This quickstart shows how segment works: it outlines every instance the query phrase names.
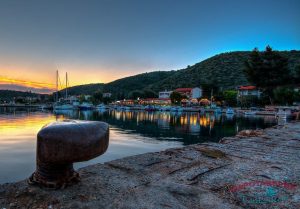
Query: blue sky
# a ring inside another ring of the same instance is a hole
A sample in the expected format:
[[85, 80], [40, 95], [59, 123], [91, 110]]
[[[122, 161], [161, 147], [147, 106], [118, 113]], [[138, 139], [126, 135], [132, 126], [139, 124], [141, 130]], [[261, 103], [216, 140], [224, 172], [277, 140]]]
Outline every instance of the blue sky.
[[0, 0], [0, 76], [9, 79], [37, 82], [54, 83], [56, 67], [63, 72], [68, 71], [70, 75], [70, 83], [74, 85], [84, 83], [107, 82], [129, 75], [158, 70], [174, 70], [186, 67], [216, 54], [223, 52], [241, 50], [251, 50], [255, 47], [262, 49], [268, 44], [277, 50], [283, 50], [300, 49], [300, 0], [200, 0], [196, 1], [188, 0], [85, 0], [53, 0], [49, 1], [27, 0]]

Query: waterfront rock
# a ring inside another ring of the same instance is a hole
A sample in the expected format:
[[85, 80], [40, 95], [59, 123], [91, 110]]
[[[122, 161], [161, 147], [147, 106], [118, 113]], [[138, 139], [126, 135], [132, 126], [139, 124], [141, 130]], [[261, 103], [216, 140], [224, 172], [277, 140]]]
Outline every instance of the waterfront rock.
[[43, 127], [39, 132], [37, 136], [37, 168], [33, 175], [29, 179], [29, 184], [36, 184], [51, 188], [56, 188], [63, 187], [74, 182], [79, 181], [79, 174], [73, 170], [73, 163], [76, 162], [86, 161], [96, 157], [102, 154], [107, 150], [109, 142], [109, 128], [107, 123], [95, 121], [62, 120], [50, 123]]
[[[300, 123], [293, 122], [282, 126], [261, 130], [262, 134], [243, 137], [229, 137], [222, 143], [204, 143], [177, 148], [164, 151], [133, 156], [101, 164], [92, 165], [79, 170], [81, 177], [81, 182], [61, 190], [46, 190], [28, 185], [25, 181], [0, 185], [0, 191], [5, 191], [0, 194], [0, 208], [9, 208], [9, 203], [16, 203], [18, 208], [104, 208], [127, 208], [134, 209], [145, 208], [149, 209], [172, 208], [202, 208], [206, 209], [215, 208], [225, 209], [252, 208], [264, 209], [271, 208], [300, 208]], [[34, 192], [29, 192], [34, 187]], [[20, 194], [16, 197], [16, 192]]]
[[263, 134], [262, 130], [242, 130], [244, 131], [240, 131], [236, 136], [241, 137], [250, 137], [259, 136], [263, 135]]

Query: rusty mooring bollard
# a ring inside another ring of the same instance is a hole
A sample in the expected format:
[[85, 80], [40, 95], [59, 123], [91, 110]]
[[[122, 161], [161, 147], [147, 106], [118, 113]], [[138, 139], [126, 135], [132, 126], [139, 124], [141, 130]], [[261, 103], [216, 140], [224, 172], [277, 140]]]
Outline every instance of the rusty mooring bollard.
[[40, 130], [37, 136], [36, 170], [31, 176], [28, 181], [29, 184], [33, 184], [49, 188], [62, 188], [80, 180], [79, 174], [73, 169], [73, 163], [76, 162], [86, 161], [96, 157], [102, 154], [107, 150], [109, 142], [109, 128], [108, 123], [93, 121], [64, 120], [48, 124]]

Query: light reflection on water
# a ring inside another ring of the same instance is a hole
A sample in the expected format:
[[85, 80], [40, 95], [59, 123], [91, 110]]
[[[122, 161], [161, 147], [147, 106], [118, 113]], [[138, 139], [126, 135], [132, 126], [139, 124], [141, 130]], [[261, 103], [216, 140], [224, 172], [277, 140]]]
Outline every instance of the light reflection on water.
[[239, 130], [246, 129], [264, 128], [276, 124], [275, 117], [241, 117], [221, 115], [192, 113], [148, 112], [133, 112], [107, 111], [103, 112], [95, 111], [63, 111], [54, 113], [48, 112], [43, 112], [5, 108], [0, 108], [0, 183], [21, 180], [28, 177], [35, 170], [35, 157], [36, 135], [39, 130], [46, 124], [55, 120], [69, 119], [92, 120], [99, 120], [104, 121], [110, 124], [110, 144], [107, 152], [103, 155], [90, 161], [75, 164], [76, 168], [96, 163], [109, 161], [127, 156], [150, 152], [163, 150], [169, 148], [207, 141], [218, 141], [221, 137], [235, 135]]

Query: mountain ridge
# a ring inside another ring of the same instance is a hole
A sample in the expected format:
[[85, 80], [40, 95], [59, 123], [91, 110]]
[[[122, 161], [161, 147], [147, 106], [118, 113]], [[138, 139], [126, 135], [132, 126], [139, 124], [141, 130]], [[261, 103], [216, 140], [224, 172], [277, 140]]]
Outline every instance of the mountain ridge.
[[[211, 85], [223, 90], [226, 89], [233, 89], [237, 86], [250, 84], [247, 80], [244, 71], [244, 64], [249, 58], [251, 51], [234, 51], [230, 52], [224, 52], [213, 56], [204, 60], [182, 69], [169, 71], [156, 71], [139, 74], [119, 79], [102, 85], [102, 92], [111, 92], [117, 99], [127, 98], [132, 91], [150, 90], [156, 93], [163, 90], [170, 90], [182, 87], [192, 87], [206, 85]], [[290, 51], [277, 51], [283, 56], [289, 57], [289, 69], [293, 72], [296, 67], [300, 65], [300, 50], [292, 50]], [[80, 85], [84, 88], [88, 88], [90, 85]], [[70, 89], [78, 87], [70, 87]]]
[[[156, 71], [143, 73], [118, 79], [108, 83], [96, 83], [79, 85], [67, 88], [70, 95], [93, 94], [95, 91], [108, 92], [112, 93], [114, 99], [121, 99], [128, 98], [133, 91], [153, 91], [156, 95], [159, 91], [166, 90], [171, 90], [182, 87], [213, 86], [222, 90], [229, 89], [233, 89], [237, 86], [250, 84], [247, 80], [244, 71], [244, 63], [249, 59], [251, 51], [233, 51], [229, 52], [225, 52], [218, 54], [182, 69], [167, 71]], [[289, 51], [278, 51], [282, 56], [286, 56], [289, 60], [289, 70], [294, 71], [297, 66], [300, 66], [300, 50], [293, 50]], [[64, 89], [60, 91], [61, 93]]]

